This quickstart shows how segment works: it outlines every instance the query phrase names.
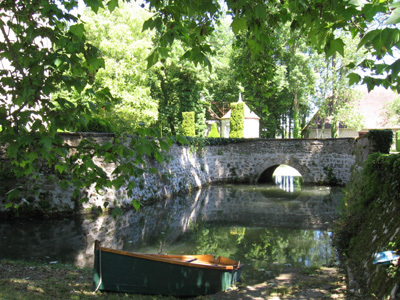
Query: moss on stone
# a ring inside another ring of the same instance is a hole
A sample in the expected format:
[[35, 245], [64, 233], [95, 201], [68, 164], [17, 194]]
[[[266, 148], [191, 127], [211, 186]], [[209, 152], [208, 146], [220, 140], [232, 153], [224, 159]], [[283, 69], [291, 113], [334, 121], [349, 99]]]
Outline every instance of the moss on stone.
[[400, 278], [398, 267], [393, 270], [394, 276], [390, 276], [387, 267], [378, 266], [373, 264], [374, 254], [382, 251], [400, 249], [400, 235], [397, 231], [400, 226], [400, 218], [398, 217], [400, 210], [400, 155], [386, 155], [379, 153], [373, 153], [368, 159], [362, 172], [354, 175], [346, 188], [347, 192], [341, 219], [335, 232], [335, 242], [340, 253], [348, 264], [364, 296], [368, 298], [372, 295], [376, 295], [377, 299], [383, 299], [389, 295], [395, 284]]

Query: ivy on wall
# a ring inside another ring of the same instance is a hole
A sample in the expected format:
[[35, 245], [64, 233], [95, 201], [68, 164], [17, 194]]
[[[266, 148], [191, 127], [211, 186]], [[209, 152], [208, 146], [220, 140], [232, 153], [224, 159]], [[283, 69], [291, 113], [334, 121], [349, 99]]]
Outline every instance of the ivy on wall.
[[353, 174], [352, 180], [346, 187], [346, 195], [342, 213], [335, 232], [335, 243], [340, 253], [345, 259], [361, 289], [361, 293], [368, 299], [371, 295], [375, 295], [377, 299], [387, 299], [396, 283], [400, 281], [400, 272], [399, 265], [394, 266], [390, 269], [384, 268], [377, 268], [373, 264], [374, 254], [381, 251], [400, 249], [400, 236], [397, 231], [400, 225], [398, 214], [400, 210], [400, 155], [374, 153], [369, 156], [361, 173]]
[[182, 124], [182, 134], [186, 136], [193, 137], [195, 137], [195, 112], [191, 111], [193, 112], [182, 112], [182, 119], [183, 117]]
[[238, 103], [231, 103], [231, 107], [230, 132], [230, 138], [243, 138], [244, 134], [244, 120], [245, 112], [244, 105], [243, 101]]

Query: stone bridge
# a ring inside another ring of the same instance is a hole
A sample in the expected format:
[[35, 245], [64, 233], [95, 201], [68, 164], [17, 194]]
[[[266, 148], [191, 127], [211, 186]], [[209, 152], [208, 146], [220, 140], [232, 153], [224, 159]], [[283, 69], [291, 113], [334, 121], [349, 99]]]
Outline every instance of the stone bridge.
[[[157, 174], [145, 173], [142, 177], [130, 179], [136, 181], [136, 186], [132, 191], [133, 196], [129, 198], [127, 187], [123, 187], [118, 190], [107, 188], [99, 193], [94, 187], [82, 191], [89, 200], [80, 207], [76, 207], [77, 203], [73, 199], [71, 190], [66, 191], [51, 183], [44, 183], [34, 194], [36, 199], [32, 201], [39, 204], [45, 201], [49, 204], [49, 212], [72, 211], [102, 206], [105, 202], [129, 206], [133, 198], [143, 202], [152, 201], [159, 201], [176, 193], [186, 193], [192, 189], [219, 182], [235, 183], [261, 183], [271, 181], [274, 170], [281, 164], [288, 165], [300, 172], [305, 183], [329, 184], [331, 183], [346, 184], [350, 178], [352, 167], [361, 166], [371, 151], [371, 147], [367, 138], [354, 139], [350, 138], [337, 139], [250, 139], [237, 142], [201, 147], [196, 149], [191, 146], [183, 146], [173, 145], [170, 151], [170, 158], [167, 162], [160, 164], [154, 161], [148, 161], [150, 167], [158, 168]], [[64, 138], [72, 145], [78, 143], [81, 138], [89, 136], [102, 143], [113, 138], [110, 134], [92, 134], [67, 134]], [[115, 166], [106, 164], [98, 161], [106, 172], [112, 172]], [[0, 212], [3, 207], [4, 197], [0, 197]]]
[[335, 182], [341, 184], [347, 183], [350, 177], [351, 169], [355, 162], [359, 140], [352, 138], [344, 138], [340, 139], [259, 139], [249, 140], [242, 143], [235, 143], [227, 145], [215, 146], [207, 146], [198, 158], [198, 163], [202, 164], [201, 168], [208, 173], [212, 181], [233, 181], [255, 183], [267, 182], [271, 180], [274, 171], [280, 164], [288, 165], [300, 172], [305, 183], [330, 183]]
[[[196, 149], [191, 146], [183, 146], [173, 145], [169, 152], [171, 159], [161, 165], [155, 162], [149, 162], [150, 166], [158, 169], [158, 174], [145, 174], [140, 178], [136, 178], [136, 188], [132, 191], [135, 199], [139, 199], [144, 203], [148, 200], [157, 201], [175, 193], [185, 193], [194, 188], [198, 188], [208, 184], [221, 182], [232, 183], [260, 183], [272, 180], [272, 174], [277, 167], [282, 164], [288, 165], [300, 172], [305, 183], [328, 184], [332, 182], [345, 185], [351, 176], [351, 170], [355, 163], [361, 165], [371, 151], [371, 147], [367, 138], [356, 139], [350, 138], [336, 139], [249, 139], [240, 142], [206, 146]], [[100, 194], [93, 190], [89, 191], [89, 201], [87, 205], [100, 205], [106, 201], [111, 202], [116, 199], [127, 204], [132, 200], [127, 195], [127, 190], [122, 189], [117, 191], [109, 190]]]

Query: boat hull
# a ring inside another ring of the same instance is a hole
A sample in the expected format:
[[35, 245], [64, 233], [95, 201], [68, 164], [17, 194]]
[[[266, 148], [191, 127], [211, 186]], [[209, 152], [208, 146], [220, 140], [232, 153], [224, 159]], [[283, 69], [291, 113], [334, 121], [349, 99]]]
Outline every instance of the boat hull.
[[95, 248], [94, 267], [94, 289], [102, 291], [111, 291], [142, 294], [152, 294], [178, 296], [194, 296], [211, 294], [226, 290], [239, 280], [241, 267], [236, 267], [229, 269], [225, 269], [201, 266], [170, 263], [165, 261], [156, 261], [130, 255], [124, 255], [115, 251], [106, 251], [107, 247], [100, 250]]

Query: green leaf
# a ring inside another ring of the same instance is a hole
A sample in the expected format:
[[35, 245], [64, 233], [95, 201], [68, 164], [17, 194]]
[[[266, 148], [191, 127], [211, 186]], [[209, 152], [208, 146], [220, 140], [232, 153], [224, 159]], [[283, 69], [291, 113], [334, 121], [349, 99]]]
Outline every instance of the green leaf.
[[80, 41], [84, 35], [85, 29], [84, 30], [84, 25], [80, 23], [81, 24], [75, 24], [70, 26], [70, 31], [73, 35], [77, 36]]
[[105, 151], [109, 150], [113, 147], [113, 143], [109, 141], [107, 141], [107, 142], [103, 144], [100, 148], [101, 151]]
[[156, 23], [154, 19], [152, 18], [150, 18], [144, 22], [142, 27], [142, 31], [144, 31], [148, 29], [153, 29], [156, 25]]
[[177, 142], [183, 145], [185, 145], [189, 144], [189, 143], [188, 139], [184, 136], [180, 134], [179, 134], [175, 137]]
[[256, 5], [256, 6], [254, 10], [255, 15], [257, 18], [265, 20], [267, 18], [267, 14], [265, 6], [261, 4], [260, 4]]
[[394, 62], [394, 63], [390, 65], [390, 69], [392, 70], [392, 76], [397, 76], [400, 71], [400, 59], [399, 59]]
[[6, 203], [5, 205], [4, 203], [4, 208], [7, 209], [11, 208], [13, 205], [13, 203]]
[[245, 18], [243, 17], [239, 18], [235, 18], [231, 24], [232, 30], [233, 31], [236, 36], [240, 31], [248, 29], [247, 28], [247, 22]]
[[118, 207], [113, 208], [112, 212], [111, 214], [113, 218], [115, 218], [120, 216], [124, 213], [123, 212], [121, 208], [117, 206]]
[[136, 149], [139, 154], [146, 154], [150, 156], [152, 151], [151, 147], [149, 145], [142, 143], [138, 145], [137, 145]]
[[347, 77], [349, 78], [349, 85], [352, 85], [356, 83], [360, 82], [361, 78], [362, 77], [358, 74], [354, 73], [350, 73]]
[[55, 165], [54, 169], [55, 168], [61, 175], [64, 171], [65, 169], [65, 167], [61, 165]]
[[53, 143], [53, 138], [49, 136], [45, 136], [41, 138], [40, 142], [46, 149], [50, 149], [52, 147]]
[[70, 182], [67, 180], [62, 180], [60, 184], [62, 189], [66, 190], [67, 189], [70, 187]]
[[55, 67], [59, 67], [62, 63], [62, 60], [58, 58], [56, 60], [55, 58], [54, 64], [57, 66]]
[[146, 58], [147, 62], [147, 69], [151, 68], [154, 65], [158, 62], [159, 58], [159, 54], [156, 50], [156, 49]]
[[398, 8], [396, 8], [392, 13], [389, 18], [385, 23], [386, 25], [395, 24], [399, 23], [400, 21], [400, 9]]
[[103, 8], [103, 5], [102, 0], [84, 0], [84, 1], [88, 7], [89, 7], [96, 13], [98, 12], [99, 8]]
[[162, 163], [164, 161], [165, 157], [158, 152], [155, 152], [154, 155], [154, 157], [158, 163]]
[[158, 173], [158, 169], [156, 168], [151, 168], [150, 167], [149, 172], [153, 174], [157, 174]]
[[116, 7], [118, 7], [118, 2], [120, 1], [116, 0], [110, 0], [107, 4], [107, 6], [110, 12], [113, 12]]
[[7, 195], [7, 199], [10, 200], [17, 199], [19, 197], [20, 193], [21, 192], [17, 189], [13, 189], [11, 190], [6, 193]]
[[342, 39], [341, 38], [337, 38], [337, 39], [330, 40], [327, 45], [327, 47], [326, 56], [329, 57], [333, 55], [337, 52], [343, 57], [344, 57], [344, 47], [345, 45]]
[[371, 44], [373, 39], [378, 35], [380, 31], [378, 30], [372, 30], [365, 34], [359, 43], [357, 50], [358, 50], [363, 46], [369, 44]]
[[137, 212], [140, 208], [141, 204], [137, 199], [133, 199], [131, 203]]

